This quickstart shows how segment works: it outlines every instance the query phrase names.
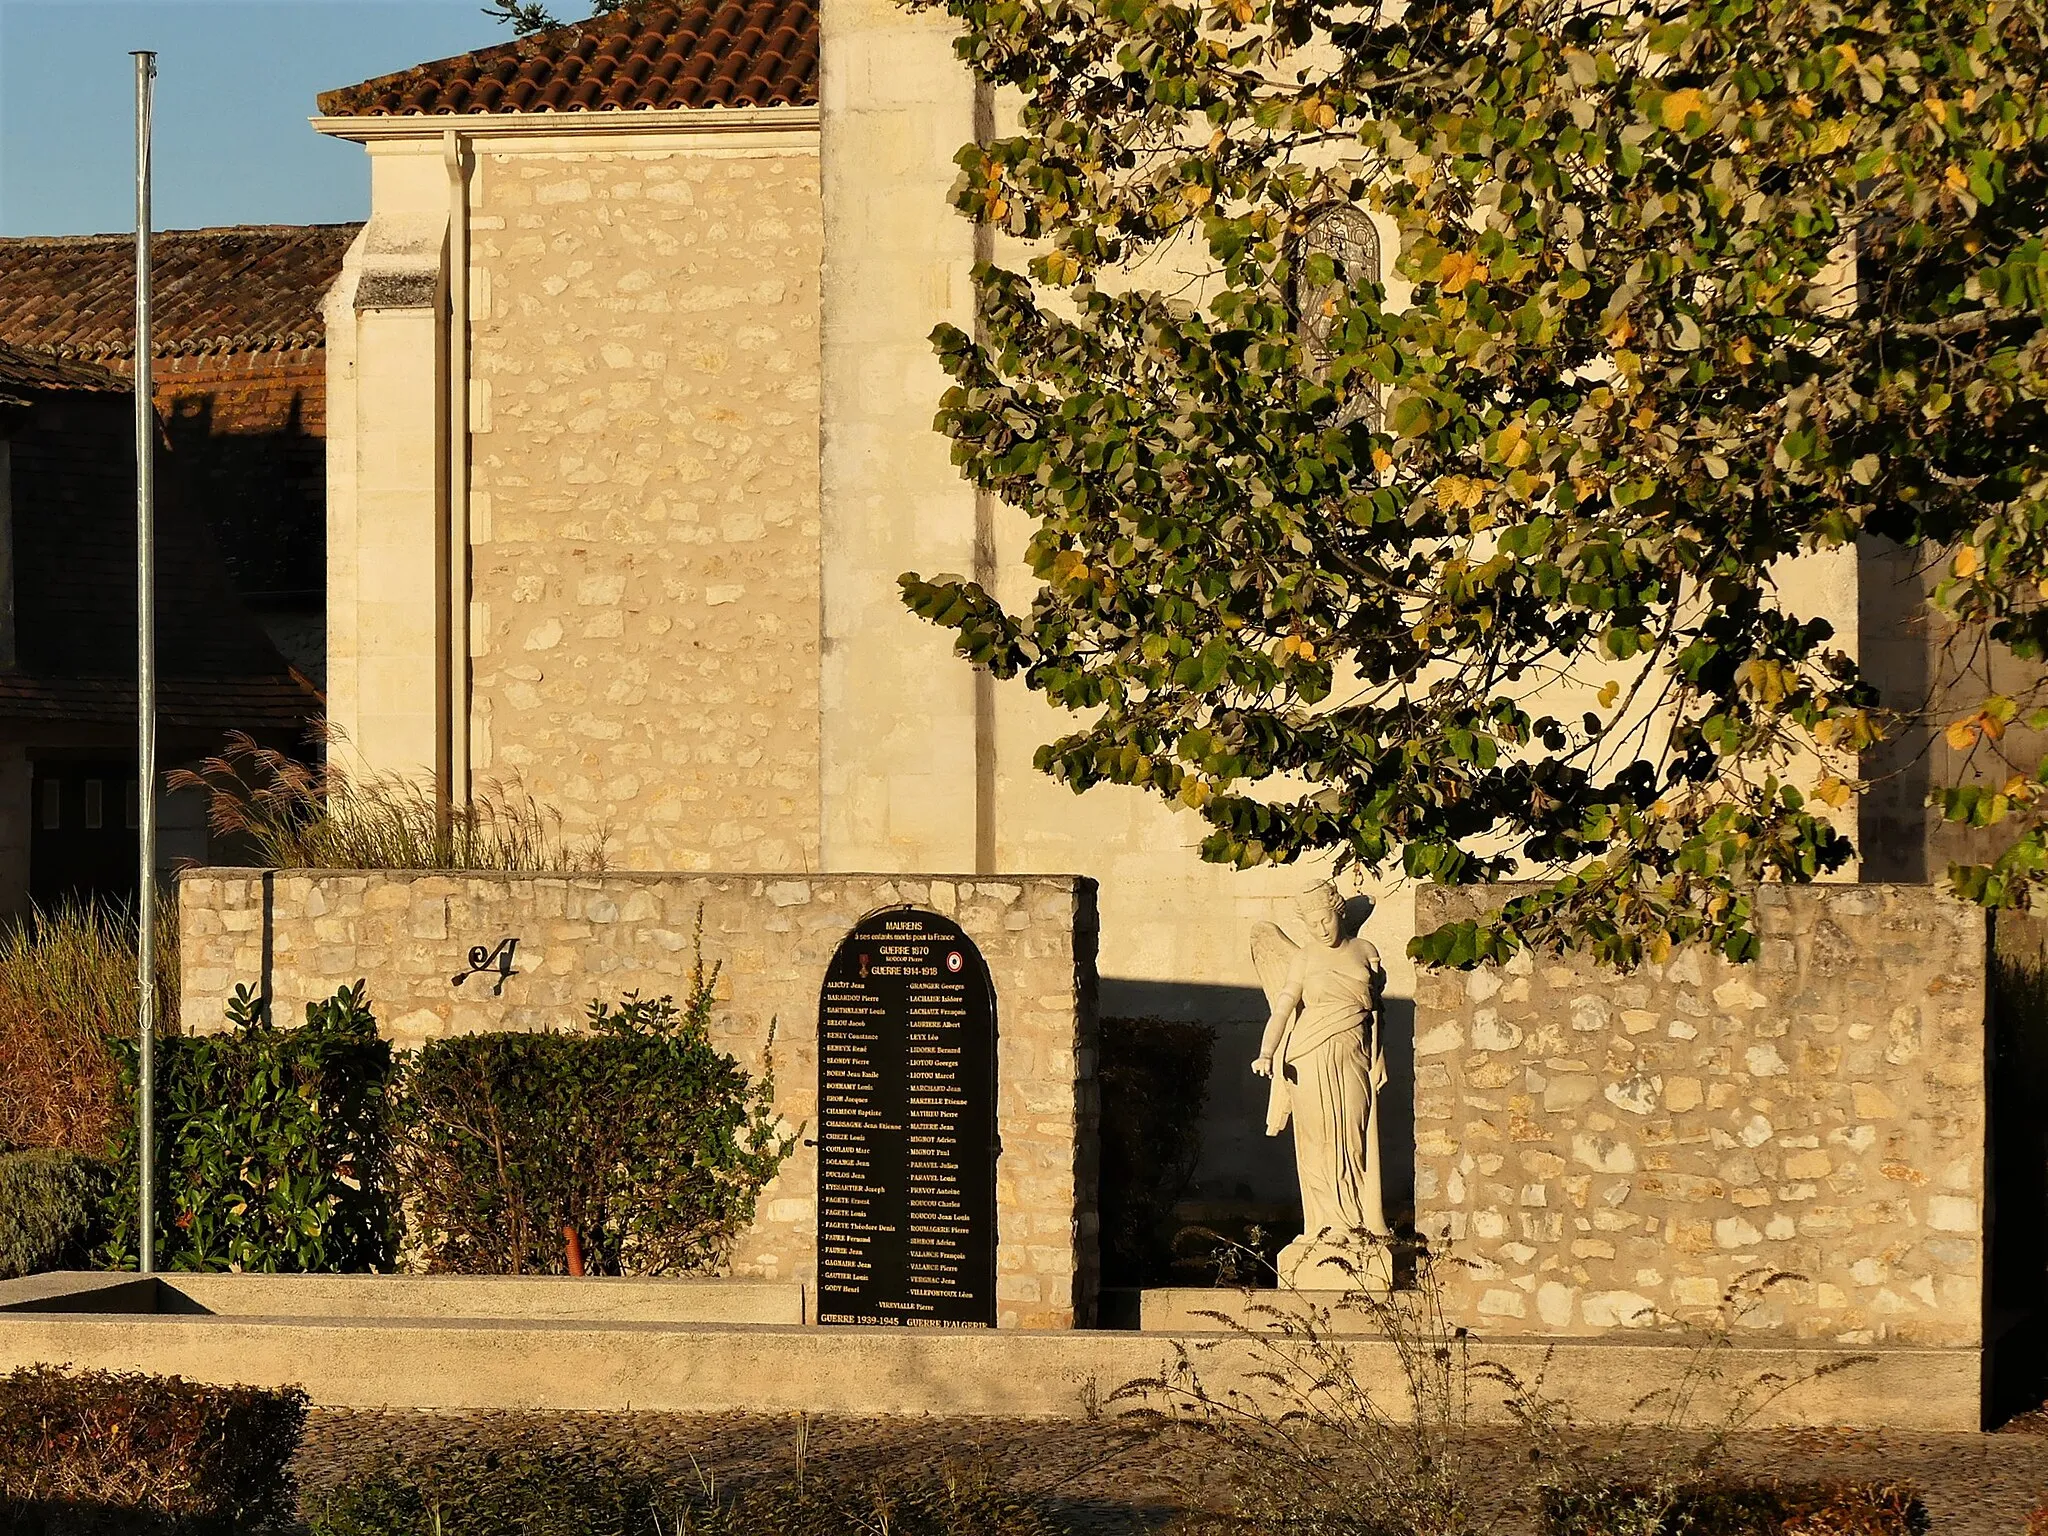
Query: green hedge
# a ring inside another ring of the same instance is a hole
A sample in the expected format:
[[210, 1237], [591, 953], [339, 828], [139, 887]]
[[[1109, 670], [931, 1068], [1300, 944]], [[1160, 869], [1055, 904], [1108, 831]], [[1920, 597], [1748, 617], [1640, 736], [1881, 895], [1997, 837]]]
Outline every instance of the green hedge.
[[111, 1166], [61, 1148], [39, 1148], [0, 1154], [0, 1281], [53, 1270], [87, 1267], [94, 1249], [104, 1241], [108, 1193], [115, 1181]]
[[616, 1008], [593, 1002], [586, 1033], [480, 1034], [433, 1042], [406, 1060], [397, 1097], [400, 1178], [418, 1262], [433, 1271], [464, 1273], [561, 1273], [565, 1267], [563, 1228], [577, 1231], [588, 1273], [672, 1274], [704, 1269], [721, 1261], [752, 1220], [758, 1195], [795, 1144], [775, 1128], [772, 1070], [757, 1083], [707, 1035], [715, 976], [700, 969], [684, 1006], [630, 996]]
[[639, 1536], [890, 1536], [1059, 1536], [1059, 1530], [1034, 1504], [976, 1479], [925, 1475], [854, 1481], [832, 1478], [762, 1484], [729, 1495], [697, 1481], [676, 1488], [590, 1450], [495, 1450], [454, 1446], [416, 1458], [388, 1462], [331, 1486], [308, 1491], [302, 1511], [310, 1536]]
[[1723, 1485], [1663, 1492], [1624, 1484], [1605, 1484], [1587, 1488], [1547, 1488], [1542, 1493], [1542, 1536], [1793, 1536], [1922, 1536], [1929, 1528], [1928, 1514], [1914, 1488], [1885, 1484]]
[[[334, 1272], [391, 1268], [397, 1230], [386, 1094], [393, 1062], [358, 983], [324, 1002], [307, 1005], [304, 1027], [280, 1030], [245, 986], [237, 989], [223, 1034], [164, 1038], [157, 1044], [157, 1262], [160, 1269]], [[139, 1179], [133, 1106], [138, 1084], [137, 1049], [127, 1044], [121, 1064], [128, 1105], [116, 1159], [122, 1178], [116, 1210], [122, 1224], [105, 1257], [112, 1267], [129, 1267], [135, 1254]]]
[[1103, 1282], [1116, 1287], [1170, 1283], [1174, 1269], [1175, 1208], [1187, 1190], [1202, 1149], [1201, 1124], [1207, 1097], [1215, 1034], [1207, 1025], [1145, 1017], [1102, 1019], [1097, 1072], [1101, 1099], [1100, 1208]]
[[102, 1532], [172, 1532], [214, 1536], [281, 1526], [291, 1517], [294, 1491], [288, 1468], [306, 1420], [304, 1393], [203, 1385], [174, 1378], [64, 1371], [43, 1365], [0, 1376], [0, 1530], [27, 1536], [58, 1536]]
[[540, 1536], [636, 1536], [673, 1529], [671, 1503], [652, 1480], [585, 1452], [481, 1450], [454, 1446], [435, 1455], [380, 1465], [335, 1485], [307, 1492], [302, 1513], [311, 1536]]

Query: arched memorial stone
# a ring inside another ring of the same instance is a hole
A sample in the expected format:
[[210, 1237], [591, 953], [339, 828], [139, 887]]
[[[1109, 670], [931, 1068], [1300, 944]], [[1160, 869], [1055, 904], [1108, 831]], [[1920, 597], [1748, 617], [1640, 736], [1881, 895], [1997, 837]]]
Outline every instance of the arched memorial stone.
[[935, 913], [902, 906], [862, 918], [841, 943], [826, 973], [819, 1009], [819, 1320], [823, 1323], [992, 1328], [996, 1321], [996, 1000], [988, 966], [961, 926]]

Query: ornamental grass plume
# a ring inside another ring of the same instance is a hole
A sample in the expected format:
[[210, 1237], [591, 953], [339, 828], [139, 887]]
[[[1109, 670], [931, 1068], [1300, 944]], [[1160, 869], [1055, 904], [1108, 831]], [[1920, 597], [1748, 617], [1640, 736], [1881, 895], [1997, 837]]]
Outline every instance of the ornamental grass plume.
[[[132, 907], [90, 900], [68, 901], [0, 929], [0, 1146], [61, 1147], [92, 1157], [106, 1156], [120, 1109], [119, 1073], [112, 1042], [133, 1037], [139, 1019], [137, 929]], [[175, 903], [159, 902], [156, 961], [157, 1012], [160, 1028], [176, 1031], [178, 962]]]
[[451, 807], [442, 801], [431, 784], [393, 775], [355, 776], [331, 762], [314, 766], [236, 731], [221, 755], [204, 760], [197, 770], [179, 770], [168, 776], [171, 789], [202, 789], [209, 797], [209, 826], [217, 836], [240, 841], [258, 863], [272, 868], [473, 870], [527, 872], [598, 872], [605, 868], [604, 834], [580, 842], [565, 835], [560, 814], [517, 786], [487, 779], [468, 803]]

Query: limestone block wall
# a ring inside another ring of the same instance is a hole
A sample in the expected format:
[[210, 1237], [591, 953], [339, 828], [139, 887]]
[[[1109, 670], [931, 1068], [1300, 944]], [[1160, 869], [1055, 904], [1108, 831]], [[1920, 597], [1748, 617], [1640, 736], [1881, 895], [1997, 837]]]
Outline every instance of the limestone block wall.
[[605, 834], [610, 865], [635, 869], [818, 868], [818, 463], [820, 192], [815, 132], [750, 147], [744, 135], [714, 143], [541, 148], [509, 139], [480, 144], [472, 198], [472, 765], [477, 780], [514, 780], [562, 815], [572, 837]]
[[[1416, 1194], [1420, 1229], [1454, 1257], [1444, 1270], [1454, 1314], [1492, 1332], [1586, 1334], [1708, 1317], [1737, 1276], [1769, 1270], [1802, 1277], [1773, 1287], [1743, 1326], [1840, 1344], [1974, 1345], [1983, 1339], [1986, 1197], [1986, 917], [1924, 885], [1826, 885], [1757, 890], [1762, 956], [1747, 966], [1692, 952], [1621, 978], [1586, 965], [1520, 955], [1505, 967], [1418, 975], [1415, 1053]], [[1429, 888], [1418, 895], [1419, 926], [1472, 915], [1478, 897]]]
[[[868, 912], [907, 903], [957, 920], [986, 958], [998, 997], [998, 1316], [1001, 1327], [1060, 1328], [1091, 1319], [1096, 1292], [1095, 896], [1093, 882], [1072, 877], [940, 878], [647, 873], [576, 876], [198, 869], [179, 879], [181, 1018], [186, 1029], [220, 1028], [226, 1001], [239, 982], [260, 988], [280, 1023], [302, 1018], [305, 1005], [363, 977], [384, 1034], [402, 1048], [461, 1032], [577, 1028], [592, 998], [683, 993], [694, 958], [692, 934], [702, 911], [704, 959], [721, 965], [715, 1041], [755, 1073], [763, 1070], [772, 1036], [777, 1108], [786, 1125], [807, 1129], [735, 1255], [735, 1274], [814, 1282], [816, 1271], [818, 1008], [825, 969], [846, 932]], [[496, 972], [453, 983], [474, 945], [494, 946], [516, 937], [514, 973], [495, 996]]]

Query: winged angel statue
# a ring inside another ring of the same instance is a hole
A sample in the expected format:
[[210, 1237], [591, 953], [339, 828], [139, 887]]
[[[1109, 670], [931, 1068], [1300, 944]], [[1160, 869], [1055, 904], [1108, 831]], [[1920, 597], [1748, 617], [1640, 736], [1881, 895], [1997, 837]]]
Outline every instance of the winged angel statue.
[[[1391, 1283], [1378, 1142], [1380, 1092], [1387, 1079], [1380, 1027], [1384, 971], [1376, 948], [1361, 935], [1344, 938], [1341, 895], [1326, 882], [1298, 899], [1297, 910], [1311, 942], [1299, 946], [1275, 923], [1259, 923], [1251, 934], [1252, 955], [1271, 1012], [1252, 1071], [1271, 1080], [1266, 1133], [1277, 1137], [1292, 1120], [1304, 1219], [1303, 1235], [1280, 1252], [1277, 1265], [1282, 1280], [1303, 1289], [1346, 1289], [1361, 1283], [1387, 1289]], [[1320, 1266], [1339, 1258], [1351, 1271]]]

